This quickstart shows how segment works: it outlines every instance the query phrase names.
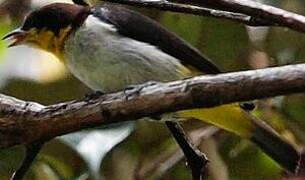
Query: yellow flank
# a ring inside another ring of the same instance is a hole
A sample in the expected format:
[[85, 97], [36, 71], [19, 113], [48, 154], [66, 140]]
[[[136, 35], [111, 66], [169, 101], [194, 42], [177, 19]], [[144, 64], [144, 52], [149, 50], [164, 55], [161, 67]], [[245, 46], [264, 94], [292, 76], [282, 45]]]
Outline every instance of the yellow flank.
[[[236, 104], [222, 105], [217, 107], [209, 108], [200, 108], [194, 109], [175, 112], [175, 116], [188, 119], [190, 118], [197, 119], [216, 126], [245, 138], [250, 138], [253, 134], [253, 130], [257, 127], [252, 121], [251, 115], [246, 112], [242, 109], [240, 107], [238, 103], [234, 103]], [[190, 77], [204, 74], [204, 72], [201, 72], [196, 68], [192, 66], [182, 66], [185, 68], [178, 68], [177, 71], [184, 79]]]
[[178, 117], [187, 118], [194, 118], [212, 124], [228, 131], [236, 134], [242, 136], [240, 137], [250, 138], [255, 127], [254, 122], [253, 124], [249, 114], [241, 109], [238, 104], [230, 104], [228, 105], [224, 105], [212, 108], [207, 108], [187, 110], [179, 111], [174, 114], [178, 116]]
[[194, 76], [194, 72], [190, 69], [182, 65], [181, 66], [177, 66], [176, 73], [180, 75], [182, 79], [183, 78], [186, 78]]
[[72, 30], [71, 26], [68, 26], [68, 27], [61, 29], [58, 35], [55, 35], [52, 31], [45, 29], [39, 30], [39, 31], [35, 28], [32, 29], [28, 31], [28, 33], [26, 41], [29, 45], [37, 48], [45, 50], [55, 55], [62, 62], [64, 62], [64, 46], [65, 40], [68, 36]]

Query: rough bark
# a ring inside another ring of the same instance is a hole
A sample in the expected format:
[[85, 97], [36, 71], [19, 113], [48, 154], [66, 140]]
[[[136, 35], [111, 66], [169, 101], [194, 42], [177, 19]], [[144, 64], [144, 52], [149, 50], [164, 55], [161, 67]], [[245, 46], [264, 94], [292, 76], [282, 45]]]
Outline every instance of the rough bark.
[[239, 101], [244, 101], [301, 92], [305, 92], [305, 64], [293, 65], [231, 73], [227, 73], [216, 75], [200, 76], [184, 80], [165, 83], [151, 83], [140, 85], [134, 89], [116, 93], [110, 94], [62, 103], [49, 106], [43, 106], [36, 103], [23, 101], [4, 95], [0, 95], [0, 148], [5, 148], [19, 144], [26, 144], [38, 141], [47, 140], [57, 136], [86, 128], [118, 122], [133, 120], [149, 116], [156, 116], [168, 112], [199, 107], [211, 107]]

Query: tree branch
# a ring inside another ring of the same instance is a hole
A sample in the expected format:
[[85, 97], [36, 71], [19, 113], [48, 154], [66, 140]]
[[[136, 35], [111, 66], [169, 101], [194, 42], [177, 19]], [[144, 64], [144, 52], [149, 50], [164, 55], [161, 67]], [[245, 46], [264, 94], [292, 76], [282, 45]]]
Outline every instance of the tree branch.
[[103, 0], [105, 1], [117, 3], [141, 7], [147, 7], [162, 10], [168, 11], [185, 13], [203, 16], [207, 16], [211, 17], [228, 19], [246, 24], [252, 26], [277, 26], [288, 27], [296, 31], [305, 32], [305, 17], [301, 15], [287, 11], [271, 6], [248, 0], [178, 0], [179, 3], [170, 2], [163, 0], [158, 1], [150, 0], [146, 1], [140, 0]]
[[260, 3], [250, 0], [203, 0], [205, 1], [199, 0], [183, 0], [183, 2], [188, 3], [192, 2], [201, 6], [206, 6], [226, 11], [245, 14], [249, 16], [266, 20], [268, 22], [272, 22], [280, 26], [287, 27], [301, 32], [305, 32], [305, 17], [301, 15], [283, 10], [282, 9]]
[[239, 13], [235, 13], [219, 10], [218, 10], [187, 4], [191, 2], [185, 2], [185, 4], [179, 3], [170, 2], [161, 0], [159, 1], [153, 1], [133, 0], [103, 0], [109, 2], [129, 5], [139, 7], [153, 8], [156, 9], [166, 11], [178, 12], [188, 14], [218, 18], [227, 19], [242, 23], [251, 26], [272, 26], [276, 25], [275, 23], [263, 20], [264, 19], [253, 18], [250, 16], [243, 14]]
[[[94, 97], [57, 104], [49, 106], [44, 106], [31, 102], [27, 102], [3, 95], [0, 95], [0, 148], [5, 148], [19, 144], [27, 144], [38, 141], [48, 140], [57, 136], [90, 127], [99, 126], [112, 123], [138, 119], [143, 117], [159, 115], [163, 113], [168, 112], [199, 107], [211, 107], [234, 102], [251, 100], [256, 99], [301, 92], [305, 92], [305, 64], [299, 64], [255, 70], [215, 75], [200, 76], [188, 79], [166, 83], [146, 84], [138, 86], [138, 90], [128, 90], [121, 92]], [[137, 93], [129, 93], [129, 91], [135, 92]]]

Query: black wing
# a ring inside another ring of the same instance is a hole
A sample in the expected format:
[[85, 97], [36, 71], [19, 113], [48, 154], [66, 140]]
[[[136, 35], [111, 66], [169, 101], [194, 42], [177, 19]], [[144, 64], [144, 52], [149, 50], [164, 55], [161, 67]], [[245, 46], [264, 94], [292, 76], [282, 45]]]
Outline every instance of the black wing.
[[127, 37], [156, 46], [164, 52], [178, 59], [183, 64], [187, 66], [191, 65], [203, 73], [214, 74], [220, 73], [219, 69], [196, 49], [173, 33], [170, 32], [153, 20], [138, 13], [120, 6], [118, 5], [106, 4], [100, 5], [102, 6], [93, 7], [92, 11], [93, 15], [103, 21], [114, 25], [117, 29], [119, 33]]

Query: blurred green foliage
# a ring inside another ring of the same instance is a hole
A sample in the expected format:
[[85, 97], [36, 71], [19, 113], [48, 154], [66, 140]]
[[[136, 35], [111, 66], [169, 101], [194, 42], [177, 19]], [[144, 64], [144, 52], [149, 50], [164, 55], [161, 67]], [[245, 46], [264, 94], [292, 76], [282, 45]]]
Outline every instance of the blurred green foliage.
[[[6, 43], [4, 41], [0, 41], [0, 64], [1, 66], [1, 62], [5, 59], [4, 58], [6, 51]], [[10, 28], [10, 24], [3, 22], [5, 23], [1, 23], [0, 26], [0, 35], [2, 38], [5, 34], [6, 33], [8, 32]]]
[[[252, 34], [244, 25], [226, 20], [150, 10], [139, 10], [152, 17], [193, 45], [203, 52], [224, 71], [232, 71], [262, 67], [305, 62], [305, 35], [285, 28], [275, 27], [265, 29], [266, 33], [261, 36], [260, 29], [252, 29]], [[169, 161], [167, 157], [171, 155], [177, 147], [163, 124], [159, 123], [148, 122], [143, 120], [138, 122], [134, 131], [129, 137], [110, 151], [103, 161], [100, 170], [102, 176], [106, 179], [133, 179], [141, 174], [144, 179], [156, 179], [155, 169]], [[223, 132], [215, 136], [219, 153], [228, 171], [228, 179], [237, 180], [247, 179], [252, 180], [262, 179], [267, 180], [281, 179], [283, 173], [280, 168], [254, 145], [233, 135]], [[258, 101], [255, 114], [270, 123], [278, 130], [283, 133], [288, 140], [302, 147], [305, 142], [304, 134], [305, 130], [305, 94], [298, 94], [285, 97]], [[53, 140], [44, 147], [26, 179], [89, 179], [87, 165], [81, 156], [69, 146], [58, 140]], [[70, 75], [50, 83], [39, 83], [34, 81], [17, 78], [12, 78], [2, 83], [2, 93], [26, 100], [36, 101], [43, 104], [51, 104], [82, 97], [90, 90]], [[0, 150], [0, 179], [8, 179], [15, 169], [22, 158], [23, 152], [22, 147], [15, 147], [8, 149]], [[176, 164], [160, 177], [164, 179], [191, 179], [190, 172], [183, 160]], [[265, 1], [266, 3], [305, 15], [305, 2], [301, 0], [282, 0], [280, 1]], [[6, 63], [5, 54], [10, 53], [10, 50], [6, 51], [4, 43], [0, 40], [0, 66]], [[8, 24], [6, 17], [0, 21], [0, 37], [11, 28]], [[196, 123], [190, 123], [185, 126], [191, 130], [205, 125]], [[146, 172], [154, 164], [156, 168]], [[27, 71], [26, 66], [23, 71]], [[212, 175], [209, 179], [213, 179]]]

